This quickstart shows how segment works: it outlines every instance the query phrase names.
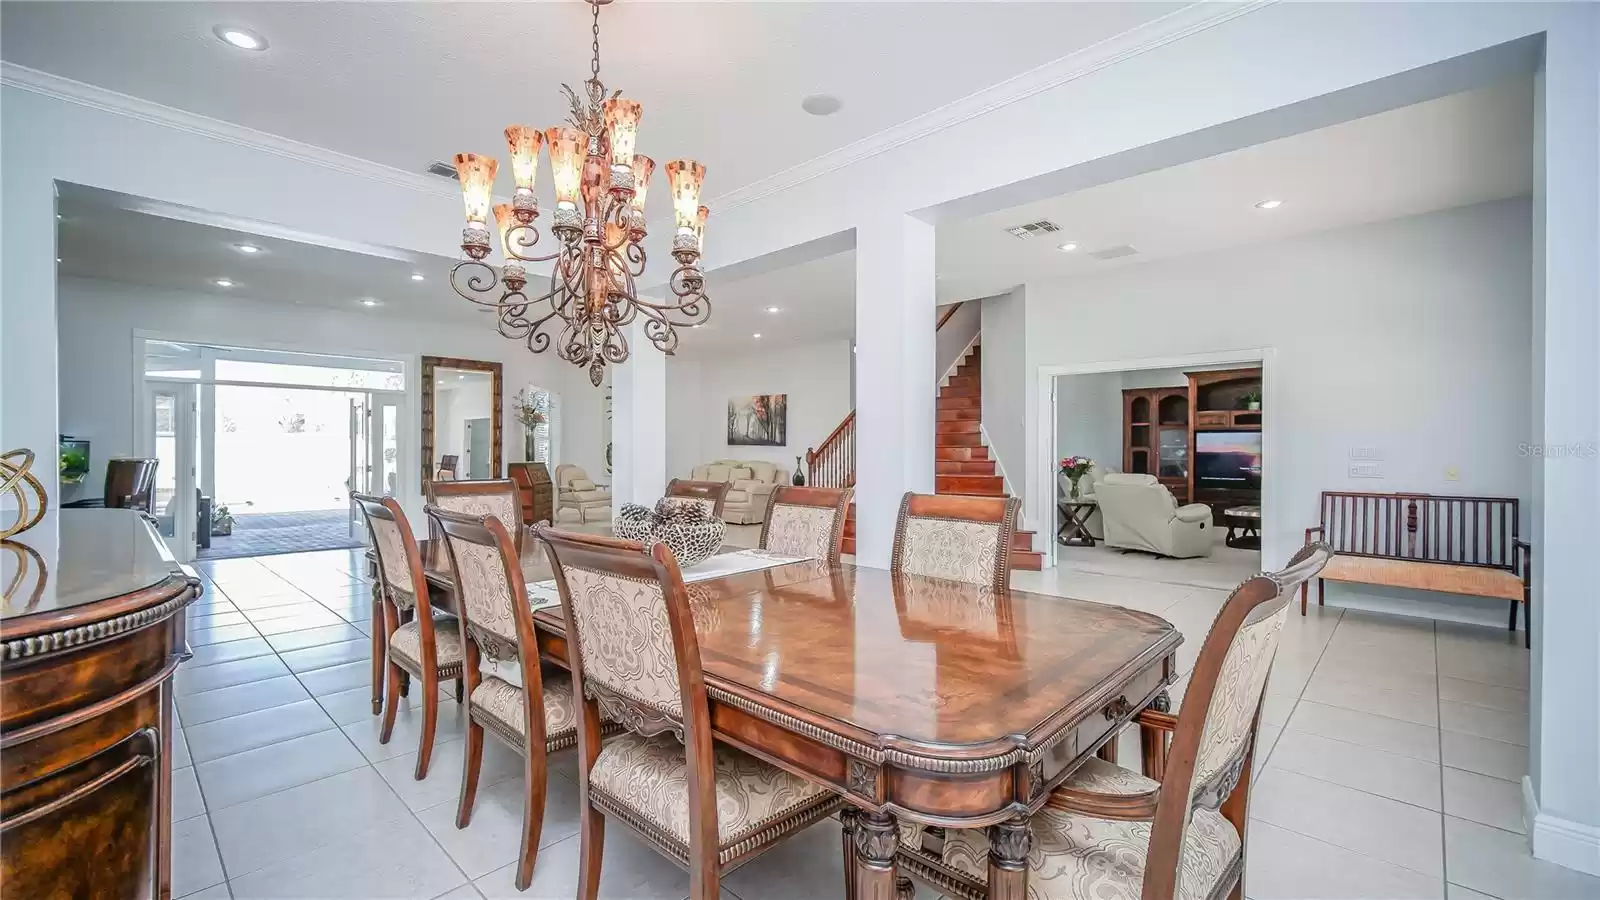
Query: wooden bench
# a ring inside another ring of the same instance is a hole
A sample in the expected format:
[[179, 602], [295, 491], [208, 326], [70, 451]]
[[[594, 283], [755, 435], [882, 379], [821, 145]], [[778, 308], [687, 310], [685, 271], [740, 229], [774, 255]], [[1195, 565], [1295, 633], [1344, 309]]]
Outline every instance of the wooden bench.
[[[1373, 493], [1326, 491], [1321, 494], [1319, 525], [1305, 530], [1307, 544], [1319, 535], [1336, 552], [1317, 578], [1319, 606], [1323, 604], [1324, 580], [1443, 592], [1508, 600], [1510, 630], [1516, 631], [1518, 606], [1531, 604], [1531, 544], [1520, 539], [1519, 504], [1515, 498], [1464, 497], [1409, 493]], [[1302, 616], [1307, 612], [1308, 583], [1301, 590]], [[1531, 647], [1531, 614], [1524, 619], [1530, 627], [1524, 643]]]

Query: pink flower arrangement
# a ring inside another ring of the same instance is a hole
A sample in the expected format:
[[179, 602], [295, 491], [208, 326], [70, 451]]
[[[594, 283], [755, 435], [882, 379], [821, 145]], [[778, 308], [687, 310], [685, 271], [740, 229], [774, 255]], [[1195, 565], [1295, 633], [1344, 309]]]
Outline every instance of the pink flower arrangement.
[[1062, 458], [1059, 465], [1060, 472], [1075, 482], [1085, 474], [1094, 465], [1094, 461], [1088, 457], [1075, 455]]

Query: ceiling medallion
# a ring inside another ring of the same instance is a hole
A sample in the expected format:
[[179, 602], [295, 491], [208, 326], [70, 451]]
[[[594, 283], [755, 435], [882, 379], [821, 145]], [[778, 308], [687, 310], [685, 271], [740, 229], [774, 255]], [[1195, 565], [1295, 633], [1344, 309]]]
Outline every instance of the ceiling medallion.
[[[467, 255], [450, 270], [451, 286], [467, 301], [499, 309], [499, 331], [504, 337], [524, 341], [532, 352], [544, 352], [553, 342], [543, 326], [559, 317], [561, 331], [555, 347], [560, 358], [588, 369], [592, 384], [600, 386], [606, 365], [626, 362], [631, 351], [622, 329], [644, 315], [643, 334], [658, 350], [671, 355], [679, 343], [676, 327], [702, 325], [712, 313], [699, 264], [708, 209], [698, 204], [705, 167], [694, 160], [675, 160], [666, 165], [677, 226], [671, 252], [678, 265], [667, 281], [672, 298], [659, 303], [637, 296], [635, 281], [646, 269], [644, 204], [655, 161], [634, 152], [642, 106], [617, 92], [608, 96], [599, 76], [599, 7], [610, 0], [590, 1], [594, 11], [591, 73], [582, 95], [563, 84], [571, 109], [568, 124], [544, 130], [516, 124], [505, 129], [515, 186], [513, 202], [492, 207], [505, 261], [499, 268], [484, 261], [491, 252], [488, 218], [498, 161], [490, 156], [466, 153], [454, 156], [467, 210], [461, 250]], [[542, 146], [548, 144], [556, 202], [551, 229], [560, 245], [547, 255], [532, 255], [541, 236], [534, 224], [540, 213], [533, 190]], [[528, 264], [551, 263], [548, 289], [533, 298], [524, 292], [529, 280]]]

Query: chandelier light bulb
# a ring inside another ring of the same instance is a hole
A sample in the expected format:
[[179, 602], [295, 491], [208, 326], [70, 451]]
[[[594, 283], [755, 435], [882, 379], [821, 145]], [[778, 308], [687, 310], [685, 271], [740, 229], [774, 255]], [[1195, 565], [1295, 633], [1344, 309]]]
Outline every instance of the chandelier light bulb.
[[655, 167], [655, 161], [646, 155], [634, 154], [631, 165], [634, 181], [634, 194], [630, 201], [630, 205], [637, 211], [642, 213], [644, 209], [649, 182]]
[[551, 156], [553, 184], [558, 206], [575, 210], [579, 202], [584, 168], [587, 161], [588, 147], [588, 136], [578, 129], [557, 126], [546, 130], [545, 137]]
[[514, 251], [514, 243], [511, 233], [512, 228], [518, 224], [513, 204], [505, 203], [496, 205], [493, 210], [496, 224], [505, 258], [508, 263], [516, 261], [517, 255]]
[[639, 102], [623, 97], [613, 97], [604, 103], [604, 125], [610, 137], [612, 165], [631, 169], [635, 153], [639, 123], [642, 116], [642, 106]]
[[498, 166], [497, 160], [492, 157], [469, 153], [455, 155], [454, 162], [462, 188], [467, 220], [470, 226], [487, 227], [493, 185]]
[[511, 166], [516, 192], [530, 194], [534, 193], [540, 149], [545, 136], [537, 129], [526, 125], [513, 125], [505, 128], [505, 136], [508, 144]]
[[679, 159], [669, 162], [666, 167], [673, 199], [676, 226], [680, 234], [694, 234], [698, 224], [701, 188], [706, 171], [704, 166], [696, 161]]

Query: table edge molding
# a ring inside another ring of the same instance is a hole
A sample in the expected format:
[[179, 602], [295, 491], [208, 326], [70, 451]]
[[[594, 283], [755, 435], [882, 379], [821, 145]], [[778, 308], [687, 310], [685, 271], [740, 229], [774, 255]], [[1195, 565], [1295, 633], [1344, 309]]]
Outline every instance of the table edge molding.
[[157, 604], [100, 621], [80, 624], [5, 641], [3, 659], [8, 661], [38, 658], [62, 651], [78, 648], [120, 636], [167, 619], [199, 596], [198, 584], [191, 582], [186, 576], [176, 575], [151, 588], [179, 587], [178, 593]]

